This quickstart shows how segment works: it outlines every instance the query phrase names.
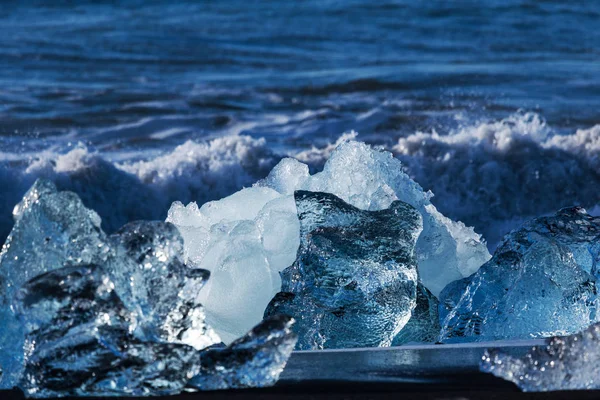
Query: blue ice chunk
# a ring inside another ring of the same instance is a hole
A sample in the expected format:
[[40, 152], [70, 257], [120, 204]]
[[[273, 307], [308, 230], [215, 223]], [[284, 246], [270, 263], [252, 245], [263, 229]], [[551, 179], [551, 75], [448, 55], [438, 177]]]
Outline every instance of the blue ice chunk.
[[299, 334], [297, 349], [339, 348], [371, 346], [389, 346], [395, 336], [408, 321], [416, 301], [417, 273], [414, 251], [416, 241], [422, 229], [422, 219], [420, 213], [413, 207], [401, 201], [394, 201], [387, 210], [367, 211], [359, 209], [328, 193], [298, 191], [294, 194], [299, 217], [301, 242], [296, 261], [282, 273], [282, 292], [274, 297], [264, 315], [287, 314], [298, 320], [296, 330]]
[[388, 208], [393, 201], [400, 200], [412, 205], [420, 212], [423, 219], [423, 229], [417, 241], [415, 253], [417, 258], [419, 277], [422, 282], [436, 297], [448, 283], [471, 275], [491, 257], [481, 236], [471, 228], [458, 221], [453, 221], [439, 212], [431, 202], [432, 192], [426, 191], [406, 173], [402, 163], [390, 153], [353, 140], [341, 140], [331, 153], [322, 171], [313, 175], [309, 175], [307, 166], [293, 159], [284, 159], [272, 170], [268, 177], [258, 184], [273, 188], [283, 194], [292, 194], [294, 190], [303, 190], [332, 193], [348, 203], [361, 209], [374, 211]]
[[3, 322], [0, 328], [0, 367], [2, 371], [0, 378], [0, 389], [13, 387], [19, 379], [23, 366], [23, 354], [24, 332], [14, 313], [14, 296], [23, 283], [40, 274], [68, 265], [79, 265], [105, 262], [110, 255], [110, 250], [105, 235], [100, 228], [100, 219], [96, 213], [86, 208], [78, 197], [73, 192], [59, 192], [52, 182], [40, 179], [36, 181], [13, 211], [15, 224], [0, 253], [0, 314]]
[[402, 329], [393, 339], [392, 346], [398, 346], [411, 343], [432, 343], [437, 341], [439, 336], [440, 330], [439, 311], [438, 313], [439, 303], [437, 299], [423, 284], [419, 282], [417, 288], [416, 305], [407, 324]]
[[546, 340], [546, 344], [533, 347], [524, 357], [518, 358], [497, 349], [490, 349], [485, 352], [480, 365], [481, 370], [489, 373], [514, 383], [526, 392], [539, 392], [569, 390], [600, 389], [600, 324], [595, 324], [579, 333], [564, 337], [553, 337]]
[[200, 301], [200, 292], [210, 275], [208, 270], [187, 267], [183, 262], [183, 240], [177, 228], [172, 224], [159, 221], [136, 221], [126, 225], [109, 238], [117, 255], [107, 263], [107, 268], [119, 294], [128, 308], [138, 313], [142, 330], [154, 341], [188, 344], [200, 350], [221, 341], [219, 337], [207, 323], [204, 309]]
[[600, 319], [597, 312], [599, 305], [597, 282], [598, 276], [597, 264], [600, 247], [600, 218], [591, 217], [583, 208], [573, 207], [560, 210], [555, 215], [533, 219], [506, 236], [490, 261], [483, 265], [479, 271], [471, 277], [452, 283], [440, 295], [442, 324], [441, 341], [482, 341], [504, 339], [522, 339], [564, 335], [578, 332]]
[[292, 331], [293, 319], [287, 316], [277, 315], [265, 319], [244, 336], [236, 340], [226, 347], [213, 346], [201, 352], [199, 373], [189, 382], [190, 386], [202, 390], [210, 390], [272, 386], [276, 383], [287, 362], [293, 350], [297, 340], [297, 335]]
[[0, 273], [6, 285], [6, 295], [10, 298], [21, 284], [42, 273], [67, 265], [102, 264], [111, 255], [106, 236], [100, 227], [101, 221], [99, 216], [93, 211], [86, 208], [75, 193], [66, 191], [59, 192], [52, 182], [38, 179], [13, 211], [15, 224], [3, 247], [0, 263]]
[[[201, 362], [202, 350], [221, 341], [208, 325], [199, 294], [209, 276], [209, 271], [186, 266], [182, 261], [183, 241], [177, 228], [170, 223], [141, 221], [128, 224], [108, 238], [100, 228], [100, 220], [94, 212], [85, 208], [77, 196], [69, 192], [60, 192], [49, 182], [38, 180], [15, 209], [15, 225], [0, 256], [0, 315], [3, 323], [0, 327], [0, 389], [18, 386], [30, 397], [137, 395], [169, 395], [179, 393], [193, 376], [199, 377], [201, 367], [208, 371], [209, 367]], [[224, 353], [207, 380], [229, 382], [236, 387], [269, 385], [275, 382], [296, 341], [289, 328], [291, 321], [285, 318], [267, 321], [230, 349], [237, 354], [236, 361]]]
[[143, 342], [134, 335], [137, 323], [136, 315], [128, 311], [116, 293], [109, 275], [102, 267], [95, 265], [65, 267], [48, 272], [30, 280], [21, 287], [18, 294], [18, 313], [23, 320], [27, 335], [27, 349], [25, 369], [19, 386], [28, 396], [35, 397], [122, 395], [166, 395], [179, 393], [191, 377], [198, 372], [199, 354], [193, 347], [179, 344]]

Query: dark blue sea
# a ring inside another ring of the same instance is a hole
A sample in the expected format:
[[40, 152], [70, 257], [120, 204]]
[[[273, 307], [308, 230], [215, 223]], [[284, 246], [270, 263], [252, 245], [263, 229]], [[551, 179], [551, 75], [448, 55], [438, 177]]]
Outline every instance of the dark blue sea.
[[487, 238], [491, 247], [522, 221], [575, 203], [597, 213], [600, 206], [600, 2], [584, 1], [343, 1], [145, 1], [5, 1], [0, 8], [0, 240], [12, 227], [11, 209], [37, 177], [49, 177], [62, 188], [78, 192], [86, 204], [98, 211], [108, 232], [133, 219], [164, 219], [172, 200], [201, 202], [223, 197], [262, 178], [281, 157], [294, 156], [318, 171], [336, 142], [351, 137], [385, 148], [401, 159], [411, 177], [435, 194], [433, 202], [443, 214], [474, 227]]

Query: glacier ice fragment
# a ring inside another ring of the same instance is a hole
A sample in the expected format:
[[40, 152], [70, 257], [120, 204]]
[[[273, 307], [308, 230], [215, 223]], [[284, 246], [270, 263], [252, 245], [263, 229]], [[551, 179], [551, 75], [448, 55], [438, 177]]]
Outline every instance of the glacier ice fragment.
[[36, 181], [13, 211], [15, 224], [0, 253], [0, 312], [2, 323], [0, 327], [0, 367], [2, 371], [0, 378], [0, 388], [10, 388], [16, 385], [23, 368], [23, 358], [24, 332], [21, 325], [16, 318], [14, 296], [23, 283], [40, 274], [68, 265], [81, 265], [89, 263], [101, 263], [107, 260], [110, 254], [105, 235], [100, 228], [100, 219], [96, 213], [84, 207], [80, 199], [72, 192], [58, 192], [53, 183], [41, 179]]
[[[201, 367], [205, 369], [208, 383], [220, 381], [233, 387], [266, 386], [276, 381], [295, 343], [295, 337], [290, 331], [291, 319], [278, 317], [265, 322], [215, 358], [214, 370], [204, 361], [202, 350], [208, 347], [211, 355], [220, 339], [207, 322], [201, 299], [202, 289], [209, 277], [209, 271], [183, 263], [183, 240], [178, 229], [170, 223], [154, 221], [130, 222], [108, 238], [100, 228], [100, 219], [94, 212], [85, 208], [77, 196], [69, 192], [60, 192], [49, 182], [38, 180], [15, 210], [15, 226], [0, 256], [0, 351], [0, 388], [6, 389], [18, 386], [30, 397], [80, 396], [167, 395], [180, 393], [192, 377], [202, 379]], [[275, 205], [267, 212], [278, 212], [279, 206]], [[277, 230], [268, 227], [269, 233], [276, 235]]]
[[287, 316], [278, 315], [265, 319], [244, 336], [236, 340], [227, 347], [214, 346], [201, 352], [199, 373], [189, 382], [189, 386], [204, 390], [210, 390], [273, 386], [277, 381], [297, 341], [297, 335], [290, 329], [295, 320]]
[[[426, 192], [404, 172], [401, 162], [386, 151], [375, 149], [363, 143], [351, 140], [342, 143], [334, 150], [324, 166], [323, 171], [310, 176], [301, 163], [288, 159], [282, 160], [260, 184], [280, 191], [284, 194], [292, 194], [293, 190], [305, 190], [332, 193], [352, 205], [361, 209], [374, 211], [387, 208], [394, 200], [401, 200], [417, 208], [423, 217], [423, 230], [417, 242], [416, 250], [420, 280], [436, 297], [449, 282], [469, 276], [490, 258], [484, 240], [472, 229], [459, 222], [452, 221], [441, 214], [430, 201], [433, 194]], [[299, 182], [293, 187], [288, 182]]]
[[134, 335], [137, 323], [136, 315], [127, 310], [114, 290], [114, 285], [102, 267], [95, 265], [66, 267], [42, 274], [23, 285], [18, 294], [19, 312], [27, 332], [27, 342], [26, 367], [19, 385], [28, 396], [37, 397], [108, 395], [165, 395], [179, 393], [189, 378], [197, 373], [199, 362], [199, 353], [192, 347], [178, 344], [166, 343], [143, 342]]
[[600, 218], [591, 217], [583, 208], [573, 207], [559, 210], [555, 215], [533, 219], [506, 236], [490, 261], [471, 277], [451, 284], [441, 293], [440, 302], [443, 321], [441, 335], [441, 341], [475, 341], [536, 338], [575, 333], [598, 321], [597, 309], [600, 305], [597, 293], [597, 264], [600, 247]]
[[123, 226], [119, 231], [110, 237], [116, 256], [107, 263], [107, 268], [122, 299], [130, 310], [136, 310], [139, 315], [141, 328], [155, 340], [164, 342], [188, 344], [199, 350], [220, 342], [220, 338], [206, 322], [203, 307], [200, 301], [200, 292], [211, 274], [206, 270], [187, 267], [183, 262], [183, 240], [176, 227], [172, 224], [158, 221], [136, 221]]
[[300, 221], [301, 244], [295, 263], [282, 272], [282, 292], [275, 297], [266, 310], [265, 315], [286, 314], [297, 320], [298, 349], [312, 349], [375, 346], [389, 346], [393, 338], [408, 321], [416, 301], [417, 272], [414, 254], [415, 243], [422, 228], [422, 218], [415, 208], [401, 201], [392, 202], [389, 209], [377, 211], [364, 211], [348, 204], [332, 194], [298, 191], [294, 195]]
[[[469, 276], [490, 258], [484, 241], [473, 229], [444, 217], [430, 201], [432, 194], [425, 191], [403, 171], [401, 163], [389, 153], [355, 141], [345, 141], [333, 151], [322, 172], [310, 175], [308, 166], [291, 158], [282, 159], [265, 179], [224, 199], [207, 203], [199, 207], [194, 202], [185, 206], [177, 201], [171, 206], [167, 220], [179, 228], [184, 238], [186, 263], [212, 271], [212, 277], [202, 295], [209, 321], [225, 342], [229, 342], [258, 323], [268, 302], [282, 287], [278, 273], [294, 263], [299, 245], [299, 224], [293, 197], [294, 190], [302, 190], [331, 193], [359, 209], [373, 211], [385, 209], [398, 199], [413, 206], [423, 215], [423, 229], [416, 246], [419, 274], [424, 285], [436, 296], [449, 282]], [[244, 294], [242, 301], [229, 295], [232, 290]]]
[[180, 203], [173, 203], [167, 219], [178, 227], [185, 241], [185, 254], [188, 266], [211, 270], [211, 278], [199, 297], [206, 309], [208, 321], [224, 341], [228, 343], [246, 333], [261, 320], [265, 307], [281, 287], [279, 272], [293, 263], [299, 242], [298, 223], [293, 199], [283, 197], [273, 189], [258, 187], [245, 189], [219, 201], [206, 203], [199, 209], [194, 202], [185, 207]]
[[546, 344], [533, 347], [524, 357], [518, 358], [497, 349], [490, 349], [485, 352], [480, 365], [481, 370], [489, 373], [514, 383], [526, 392], [538, 392], [571, 390], [600, 389], [600, 324], [595, 324], [579, 333], [564, 337], [553, 337], [546, 340]]
[[106, 237], [100, 226], [100, 217], [93, 211], [86, 208], [76, 194], [66, 191], [59, 192], [51, 182], [39, 178], [25, 195], [22, 201], [14, 208], [13, 215], [15, 224], [3, 247], [0, 262], [0, 274], [5, 286], [5, 294], [9, 300], [23, 283], [40, 274], [65, 265], [80, 265], [105, 262], [111, 253]]

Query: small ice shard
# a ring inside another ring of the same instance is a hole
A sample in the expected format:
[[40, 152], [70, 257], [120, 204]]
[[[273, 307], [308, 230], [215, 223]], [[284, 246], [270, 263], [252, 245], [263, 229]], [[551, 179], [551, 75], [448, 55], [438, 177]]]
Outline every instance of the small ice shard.
[[409, 320], [416, 301], [417, 273], [414, 252], [415, 243], [422, 228], [422, 218], [415, 208], [401, 201], [392, 202], [388, 209], [377, 211], [365, 211], [350, 205], [332, 194], [298, 191], [294, 195], [300, 221], [301, 244], [296, 261], [282, 273], [282, 293], [277, 295], [266, 310], [265, 315], [283, 314], [292, 316], [297, 322], [296, 330], [299, 334], [298, 349], [309, 349], [389, 346], [396, 335]]
[[439, 305], [437, 298], [426, 288], [419, 282], [417, 289], [416, 305], [408, 322], [395, 337], [392, 342], [392, 346], [398, 346], [411, 343], [432, 343], [437, 341], [440, 331], [440, 326], [438, 309]]
[[157, 343], [144, 343], [134, 336], [137, 323], [136, 316], [128, 311], [115, 292], [109, 276], [100, 266], [90, 265], [57, 269], [34, 278], [22, 286], [18, 294], [18, 312], [27, 330], [27, 344], [26, 367], [19, 386], [28, 396], [37, 397], [108, 395], [165, 395], [179, 393], [189, 378], [198, 372], [199, 356], [195, 349], [185, 345]]
[[41, 179], [36, 181], [13, 211], [15, 224], [0, 253], [0, 315], [3, 323], [0, 327], [0, 367], [2, 371], [0, 378], [0, 388], [11, 388], [18, 382], [23, 366], [24, 331], [14, 315], [14, 296], [24, 282], [38, 275], [65, 265], [79, 265], [104, 262], [110, 254], [105, 235], [100, 228], [100, 219], [96, 213], [84, 207], [80, 199], [73, 192], [59, 192], [51, 182]]
[[138, 311], [141, 328], [155, 340], [164, 342], [188, 344], [199, 350], [221, 341], [217, 334], [205, 323], [205, 315], [200, 299], [201, 290], [210, 276], [207, 270], [189, 268], [183, 262], [183, 240], [175, 225], [158, 221], [136, 221], [126, 225], [109, 238], [117, 255], [107, 263], [107, 268], [122, 299], [129, 309]]
[[214, 346], [201, 352], [199, 373], [189, 382], [189, 386], [202, 390], [235, 389], [243, 388], [272, 386], [276, 383], [287, 362], [293, 350], [297, 340], [297, 335], [292, 331], [291, 327], [294, 322], [292, 318], [280, 315], [265, 319], [244, 336], [236, 340], [227, 347]]
[[572, 390], [600, 389], [600, 324], [595, 324], [579, 333], [564, 337], [553, 337], [546, 340], [546, 344], [542, 346], [535, 346], [522, 358], [515, 357], [496, 349], [486, 350], [479, 369], [514, 383], [526, 392], [538, 392]]
[[476, 341], [536, 338], [575, 333], [598, 321], [597, 309], [600, 305], [597, 293], [597, 262], [600, 251], [600, 218], [589, 216], [583, 208], [574, 207], [562, 209], [552, 216], [534, 219], [507, 235], [491, 260], [470, 278], [450, 284], [442, 293], [440, 299], [443, 323], [440, 340], [445, 341]]
[[[167, 220], [179, 228], [185, 240], [185, 260], [188, 265], [210, 270], [212, 275], [200, 298], [206, 308], [208, 321], [225, 342], [230, 342], [258, 323], [268, 302], [281, 288], [279, 273], [295, 261], [299, 245], [299, 225], [293, 194], [296, 189], [331, 193], [359, 209], [373, 211], [386, 209], [397, 199], [414, 206], [423, 216], [423, 229], [416, 246], [419, 274], [424, 285], [436, 296], [448, 282], [469, 276], [490, 257], [484, 242], [472, 229], [445, 217], [430, 203], [431, 193], [426, 192], [403, 171], [401, 163], [389, 153], [355, 141], [348, 141], [341, 144], [333, 151], [322, 172], [310, 175], [308, 166], [291, 158], [283, 159], [264, 180], [221, 200], [207, 203], [200, 207], [193, 202], [186, 206], [178, 202], [172, 204]], [[243, 295], [231, 297], [232, 290]]]

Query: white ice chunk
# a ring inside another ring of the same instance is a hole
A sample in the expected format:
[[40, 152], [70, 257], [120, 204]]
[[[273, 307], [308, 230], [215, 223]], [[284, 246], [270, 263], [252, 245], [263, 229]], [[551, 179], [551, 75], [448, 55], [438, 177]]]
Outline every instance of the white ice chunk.
[[244, 189], [224, 199], [207, 203], [199, 209], [194, 202], [185, 207], [180, 203], [174, 203], [169, 211], [168, 221], [178, 226], [184, 238], [186, 263], [211, 271], [211, 278], [200, 294], [200, 300], [207, 310], [207, 319], [226, 343], [241, 336], [262, 320], [264, 309], [273, 296], [280, 290], [281, 284], [279, 272], [293, 263], [299, 243], [299, 224], [296, 214], [295, 204], [291, 196], [283, 196], [275, 190], [263, 186]]
[[300, 227], [297, 215], [295, 202], [292, 196], [286, 196], [273, 200], [265, 205], [255, 220], [262, 239], [262, 243], [266, 252], [269, 263], [272, 269], [280, 272], [289, 266], [294, 262], [299, 245], [299, 231]]
[[258, 185], [269, 187], [282, 194], [292, 195], [296, 189], [297, 190], [310, 178], [309, 169], [307, 165], [295, 159], [289, 158], [284, 158], [272, 169], [267, 178], [261, 181]]

